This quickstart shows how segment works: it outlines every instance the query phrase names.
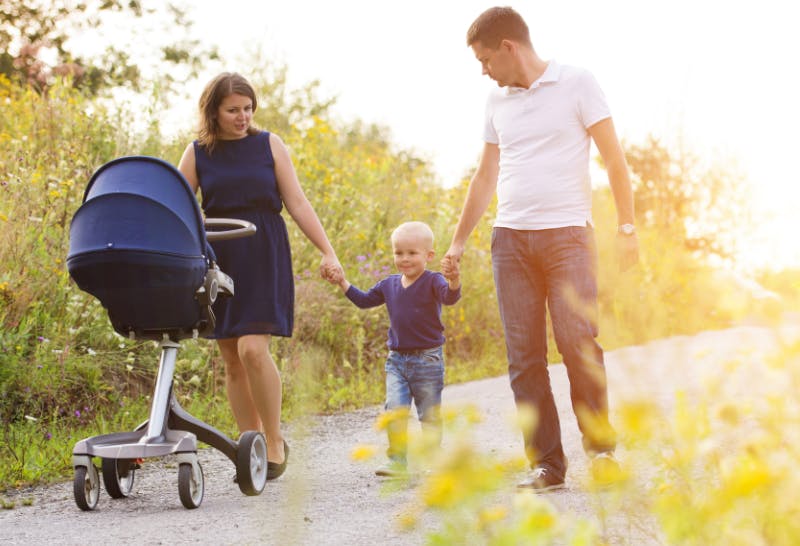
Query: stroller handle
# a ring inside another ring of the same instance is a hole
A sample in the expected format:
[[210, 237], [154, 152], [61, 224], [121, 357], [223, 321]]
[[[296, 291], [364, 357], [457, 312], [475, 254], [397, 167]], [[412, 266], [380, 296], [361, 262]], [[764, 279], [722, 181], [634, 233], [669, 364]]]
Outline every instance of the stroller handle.
[[225, 218], [206, 218], [204, 222], [206, 227], [213, 227], [217, 228], [230, 227], [234, 228], [221, 231], [206, 231], [206, 237], [209, 242], [232, 239], [250, 236], [256, 233], [257, 229], [253, 223], [244, 220]]

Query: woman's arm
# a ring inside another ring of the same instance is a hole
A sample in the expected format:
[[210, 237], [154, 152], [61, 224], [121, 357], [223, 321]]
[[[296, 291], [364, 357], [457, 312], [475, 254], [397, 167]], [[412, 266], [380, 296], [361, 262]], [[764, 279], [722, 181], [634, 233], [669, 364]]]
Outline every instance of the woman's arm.
[[178, 169], [187, 181], [194, 192], [196, 192], [199, 185], [199, 181], [197, 175], [194, 148], [194, 144], [190, 142], [184, 151], [179, 164]]
[[316, 213], [304, 193], [301, 187], [291, 160], [289, 152], [282, 140], [276, 134], [270, 133], [270, 143], [275, 163], [275, 170], [279, 192], [288, 212], [306, 236], [323, 254], [321, 269], [322, 276], [327, 278], [330, 265], [341, 270], [341, 266], [334, 250]]

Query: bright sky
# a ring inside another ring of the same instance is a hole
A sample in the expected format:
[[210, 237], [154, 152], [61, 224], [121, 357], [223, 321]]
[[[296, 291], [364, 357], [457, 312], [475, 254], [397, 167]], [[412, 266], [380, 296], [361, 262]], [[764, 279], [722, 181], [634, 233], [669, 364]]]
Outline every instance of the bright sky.
[[[800, 52], [800, 37], [789, 1], [769, 0], [754, 2], [710, 0], [555, 0], [500, 2], [519, 10], [530, 27], [533, 45], [542, 58], [590, 68], [606, 93], [620, 137], [639, 144], [649, 132], [668, 142], [684, 141], [687, 148], [706, 158], [735, 159], [753, 185], [752, 208], [764, 220], [749, 242], [746, 259], [753, 263], [800, 266], [800, 242], [796, 239], [800, 226], [800, 175], [796, 158], [800, 151], [800, 80], [796, 57]], [[390, 126], [395, 143], [433, 161], [443, 184], [450, 185], [474, 165], [481, 148], [481, 122], [486, 93], [492, 85], [465, 44], [465, 31], [477, 15], [494, 3], [474, 0], [337, 0], [288, 0], [282, 3], [259, 0], [196, 1], [190, 12], [199, 35], [217, 44], [232, 69], [246, 73], [252, 68], [245, 55], [256, 47], [288, 66], [293, 88], [319, 78], [325, 96], [338, 96], [336, 111], [344, 120], [357, 118]]]

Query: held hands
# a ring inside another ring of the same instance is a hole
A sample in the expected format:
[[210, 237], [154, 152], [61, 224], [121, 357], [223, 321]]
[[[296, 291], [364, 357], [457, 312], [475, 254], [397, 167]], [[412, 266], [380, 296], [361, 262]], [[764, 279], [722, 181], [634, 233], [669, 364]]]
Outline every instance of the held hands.
[[441, 270], [443, 275], [449, 282], [450, 288], [455, 289], [460, 287], [460, 277], [459, 258], [449, 253], [441, 259]]
[[345, 293], [349, 287], [349, 284], [345, 278], [342, 266], [337, 262], [334, 264], [324, 264], [321, 267], [321, 274], [322, 278], [328, 281], [332, 284], [338, 285]]
[[464, 251], [463, 247], [457, 246], [453, 244], [442, 259], [441, 264], [442, 273], [447, 279], [451, 278], [447, 275], [459, 275], [459, 264]]
[[322, 262], [320, 266], [320, 274], [323, 279], [335, 284], [339, 284], [344, 277], [343, 269], [336, 256], [323, 256]]

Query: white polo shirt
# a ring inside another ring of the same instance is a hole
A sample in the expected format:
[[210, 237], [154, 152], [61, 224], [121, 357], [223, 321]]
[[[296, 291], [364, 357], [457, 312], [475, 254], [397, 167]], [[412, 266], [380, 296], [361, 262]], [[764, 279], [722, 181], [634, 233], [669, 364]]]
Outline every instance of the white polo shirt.
[[586, 128], [611, 116], [604, 94], [592, 74], [586, 70], [550, 61], [544, 73], [528, 89], [508, 87], [495, 89], [490, 95], [486, 105], [484, 141], [499, 145], [498, 210], [494, 226], [523, 230], [533, 230], [572, 226], [584, 226], [591, 221], [591, 184], [589, 170], [589, 158], [591, 139]]

